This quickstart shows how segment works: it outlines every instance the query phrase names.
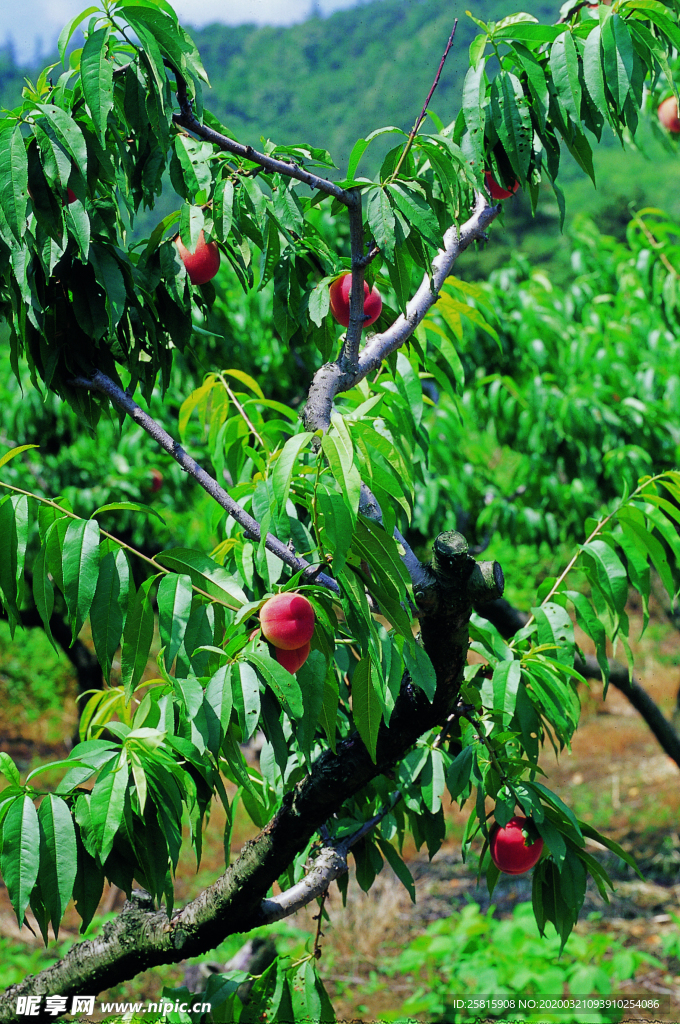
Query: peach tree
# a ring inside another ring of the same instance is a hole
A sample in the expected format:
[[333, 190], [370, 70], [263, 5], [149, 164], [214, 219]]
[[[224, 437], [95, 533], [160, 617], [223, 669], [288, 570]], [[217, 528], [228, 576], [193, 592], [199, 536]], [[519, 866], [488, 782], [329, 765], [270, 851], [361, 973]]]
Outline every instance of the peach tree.
[[[133, 420], [214, 500], [215, 549], [171, 548], [149, 558], [99, 526], [105, 512], [151, 513], [143, 504], [115, 500], [80, 518], [64, 499], [0, 482], [0, 590], [13, 630], [33, 604], [48, 631], [55, 600], [65, 603], [74, 640], [87, 620], [107, 685], [83, 709], [79, 742], [64, 761], [41, 765], [23, 778], [9, 755], [0, 753], [0, 870], [20, 925], [30, 910], [46, 942], [72, 899], [86, 929], [108, 880], [129, 895], [123, 911], [97, 938], [77, 944], [56, 964], [0, 994], [0, 1017], [12, 1021], [28, 998], [52, 998], [53, 1019], [74, 995], [94, 994], [151, 967], [203, 954], [229, 936], [275, 921], [323, 896], [334, 879], [344, 891], [351, 850], [358, 884], [367, 891], [386, 860], [414, 897], [413, 881], [400, 852], [407, 832], [433, 856], [444, 839], [443, 799], [469, 807], [463, 853], [477, 840], [485, 857], [491, 828], [526, 816], [544, 848], [533, 872], [533, 905], [540, 931], [552, 921], [564, 944], [579, 915], [589, 875], [606, 898], [608, 877], [585, 843], [595, 839], [630, 862], [629, 854], [581, 820], [541, 780], [537, 762], [543, 743], [567, 747], [579, 719], [573, 617], [594, 643], [607, 685], [606, 641], [627, 640], [626, 598], [632, 584], [647, 602], [653, 565], [672, 596], [675, 588], [662, 541], [676, 554], [680, 473], [642, 478], [602, 519], [586, 521], [584, 537], [561, 576], [540, 587], [529, 623], [508, 640], [483, 619], [484, 610], [504, 593], [501, 566], [472, 558], [465, 537], [451, 531], [432, 538], [432, 561], [422, 564], [402, 536], [428, 453], [423, 380], [431, 379], [456, 402], [466, 386], [458, 353], [432, 312], [435, 305], [453, 325], [484, 323], [472, 286], [453, 274], [454, 264], [502, 212], [490, 194], [525, 189], [534, 209], [549, 188], [565, 213], [558, 172], [565, 148], [592, 177], [592, 144], [607, 126], [625, 143], [635, 134], [646, 89], [676, 91], [669, 63], [680, 45], [679, 0], [617, 0], [612, 6], [570, 3], [553, 26], [524, 13], [476, 27], [459, 111], [445, 124], [427, 109], [455, 31], [412, 131], [384, 126], [355, 143], [343, 177], [324, 148], [239, 141], [202, 104], [207, 77], [198, 52], [166, 0], [105, 0], [72, 20], [59, 37], [60, 60], [24, 89], [23, 103], [0, 119], [0, 311], [9, 331], [9, 356], [17, 376], [70, 404], [93, 432], [102, 416]], [[247, 292], [273, 283], [271, 323], [284, 344], [317, 355], [302, 412], [267, 395], [256, 378], [236, 365], [216, 366], [193, 392], [178, 397], [167, 390], [175, 351], [189, 354], [217, 296], [213, 280], [191, 283], [182, 255], [208, 243]], [[317, 947], [293, 969], [276, 960], [251, 991], [247, 1018], [333, 1017], [317, 968]], [[295, 674], [280, 665], [259, 629], [259, 610], [276, 593], [302, 593], [315, 611], [309, 655]], [[225, 871], [193, 901], [175, 908], [173, 879], [183, 841], [190, 841], [200, 862], [203, 828], [214, 799], [226, 811]], [[213, 1019], [239, 1019], [241, 971], [208, 982]], [[178, 205], [141, 242], [132, 234], [137, 216], [171, 186]], [[231, 861], [229, 837], [238, 800], [260, 832]], [[348, 329], [340, 334], [330, 308], [330, 286], [350, 272]], [[375, 179], [361, 174], [360, 163], [373, 138], [393, 141]], [[148, 415], [152, 393], [181, 401], [177, 426]], [[365, 333], [364, 282], [384, 295], [381, 317]], [[213, 471], [201, 467], [182, 444], [198, 423]], [[344, 257], [328, 243], [327, 222], [348, 224], [351, 251]], [[589, 580], [589, 596], [570, 589], [567, 574], [577, 561]], [[155, 679], [143, 678], [157, 622], [161, 645]], [[264, 736], [257, 769], [245, 759], [244, 746], [259, 730]], [[32, 446], [19, 445], [0, 457], [2, 467]], [[499, 870], [487, 856], [486, 880], [492, 891]], [[67, 52], [78, 26], [85, 45]]]

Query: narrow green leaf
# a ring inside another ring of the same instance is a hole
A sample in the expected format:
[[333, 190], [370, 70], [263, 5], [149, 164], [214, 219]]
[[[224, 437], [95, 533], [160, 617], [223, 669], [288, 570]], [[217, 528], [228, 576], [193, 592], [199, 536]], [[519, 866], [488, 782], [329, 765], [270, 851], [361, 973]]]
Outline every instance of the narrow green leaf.
[[261, 652], [253, 651], [244, 653], [244, 657], [255, 666], [266, 684], [270, 687], [289, 716], [294, 719], [298, 719], [302, 717], [304, 711], [300, 686], [295, 676], [288, 672], [273, 659]]
[[146, 665], [153, 637], [154, 620], [153, 607], [148, 593], [157, 577], [153, 576], [145, 581], [140, 587], [124, 627], [121, 657], [121, 671], [122, 679], [127, 695], [131, 694], [142, 676]]
[[381, 704], [372, 679], [372, 667], [370, 658], [364, 657], [356, 666], [351, 680], [352, 686], [352, 711], [355, 724], [372, 760], [376, 762], [376, 753], [378, 733], [382, 716]]
[[111, 851], [116, 834], [122, 822], [129, 775], [129, 769], [125, 752], [121, 752], [115, 763], [107, 767], [100, 775], [91, 793], [90, 804], [91, 822], [101, 860], [105, 861]]
[[42, 800], [38, 812], [40, 831], [40, 855], [39, 880], [56, 939], [58, 937], [59, 925], [73, 892], [77, 868], [77, 849], [75, 829], [71, 812], [65, 801], [59, 797], [50, 793]]
[[189, 575], [180, 575], [169, 573], [163, 577], [158, 587], [157, 598], [161, 644], [164, 648], [164, 662], [167, 670], [169, 671], [184, 639], [191, 611], [193, 592]]
[[272, 475], [272, 487], [278, 506], [281, 515], [285, 512], [292, 479], [296, 463], [301, 451], [309, 442], [314, 434], [310, 432], [303, 432], [288, 439], [276, 461]]
[[397, 877], [402, 883], [408, 892], [412, 902], [416, 904], [416, 896], [414, 879], [407, 865], [391, 843], [377, 835], [376, 838], [377, 843], [382, 853]]
[[40, 447], [39, 445], [31, 444], [26, 444], [9, 450], [2, 456], [0, 458], [0, 468], [6, 464], [16, 456], [21, 453], [27, 450]]
[[127, 612], [130, 581], [130, 572], [127, 558], [123, 550], [119, 548], [105, 554], [100, 563], [97, 585], [90, 610], [90, 621], [95, 649], [105, 678], [108, 679], [114, 654], [119, 646]]
[[634, 56], [634, 50], [628, 27], [619, 14], [613, 13], [606, 21], [602, 31], [602, 39], [604, 55], [604, 64], [607, 86], [617, 105], [619, 112], [623, 111], [624, 104], [631, 88], [633, 76]]
[[46, 118], [58, 141], [72, 158], [84, 178], [87, 179], [87, 148], [84, 137], [76, 121], [65, 111], [55, 105], [43, 104], [38, 104], [37, 108]]
[[468, 133], [478, 169], [483, 169], [484, 161], [484, 141], [485, 113], [483, 107], [483, 103], [486, 84], [485, 61], [479, 60], [475, 66], [471, 66], [466, 75], [463, 86], [463, 110]]
[[575, 123], [580, 122], [581, 99], [581, 87], [579, 77], [579, 62], [578, 55], [572, 34], [564, 31], [553, 43], [550, 53], [550, 67], [555, 87], [560, 100], [564, 108]]
[[12, 127], [6, 126], [0, 133], [0, 206], [11, 231], [18, 243], [23, 238], [26, 228], [26, 216], [28, 193], [28, 162], [25, 143], [19, 124]]
[[383, 187], [370, 190], [366, 206], [369, 229], [373, 236], [376, 244], [387, 259], [391, 261], [395, 242], [395, 217], [386, 191]]
[[2, 830], [2, 852], [0, 856], [0, 868], [10, 901], [15, 912], [19, 926], [23, 925], [25, 912], [30, 900], [31, 892], [38, 876], [40, 853], [40, 837], [37, 811], [33, 802], [26, 794], [14, 800], [4, 819]]
[[76, 639], [89, 612], [95, 593], [99, 571], [99, 526], [94, 520], [72, 520], [65, 532], [63, 550], [63, 571], [64, 593], [68, 609], [73, 639]]
[[84, 98], [102, 146], [106, 146], [105, 136], [108, 115], [113, 106], [113, 63], [108, 57], [108, 41], [110, 33], [109, 25], [89, 34], [83, 47], [80, 64], [81, 80]]
[[230, 606], [246, 604], [247, 599], [237, 580], [221, 566], [202, 552], [184, 548], [172, 548], [155, 556], [155, 560], [164, 567], [180, 573], [184, 572], [190, 576], [193, 585], [203, 590], [219, 602]]

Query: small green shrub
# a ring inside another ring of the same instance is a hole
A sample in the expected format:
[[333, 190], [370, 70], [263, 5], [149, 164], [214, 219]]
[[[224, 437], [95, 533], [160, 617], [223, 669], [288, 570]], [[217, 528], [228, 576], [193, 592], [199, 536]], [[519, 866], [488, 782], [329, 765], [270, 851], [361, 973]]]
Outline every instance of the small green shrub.
[[[477, 1020], [480, 1014], [470, 1015], [456, 1007], [456, 1000], [462, 997], [486, 996], [510, 1001], [519, 997], [561, 997], [598, 995], [607, 996], [616, 992], [619, 982], [633, 977], [640, 963], [661, 964], [657, 959], [648, 954], [624, 947], [608, 934], [581, 935], [572, 933], [560, 958], [559, 954], [560, 938], [549, 924], [545, 938], [540, 938], [530, 902], [516, 905], [511, 919], [499, 920], [493, 918], [493, 905], [485, 915], [477, 904], [469, 904], [459, 913], [431, 923], [423, 934], [411, 941], [385, 971], [388, 975], [413, 976], [414, 992], [393, 1016], [395, 1020], [416, 1014], [425, 1015], [428, 1021], [445, 1021], [450, 1024]], [[529, 1011], [489, 1009], [480, 1015], [511, 1021], [558, 1021], [563, 1024], [621, 1020], [621, 1016], [601, 1013]]]

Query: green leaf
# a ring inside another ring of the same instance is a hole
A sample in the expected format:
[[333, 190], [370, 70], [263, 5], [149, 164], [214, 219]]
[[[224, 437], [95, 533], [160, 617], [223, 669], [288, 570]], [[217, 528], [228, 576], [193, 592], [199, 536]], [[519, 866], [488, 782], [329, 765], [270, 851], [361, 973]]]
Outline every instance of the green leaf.
[[[580, 550], [588, 557], [584, 560], [587, 575], [592, 576], [601, 589], [611, 607], [620, 614], [624, 612], [628, 593], [628, 583], [626, 571], [619, 558], [605, 542], [597, 539], [581, 546]], [[621, 516], [622, 509], [619, 515], [620, 520]]]
[[56, 650], [56, 645], [51, 633], [50, 620], [54, 607], [54, 588], [47, 571], [45, 547], [41, 547], [34, 561], [33, 568], [32, 592], [36, 607], [41, 617], [45, 631]]
[[479, 60], [475, 66], [470, 67], [466, 75], [463, 86], [463, 109], [466, 125], [476, 164], [481, 169], [484, 164], [484, 141], [485, 113], [483, 107], [486, 84], [485, 64], [484, 60]]
[[578, 55], [572, 34], [564, 31], [553, 43], [550, 53], [550, 67], [555, 87], [560, 100], [564, 108], [576, 124], [580, 121], [581, 99], [581, 85], [579, 79], [579, 62]]
[[589, 93], [595, 105], [608, 122], [611, 118], [606, 96], [602, 58], [601, 28], [598, 24], [591, 32], [585, 43], [583, 54], [583, 65], [584, 79]]
[[28, 508], [26, 496], [14, 496], [5, 500], [0, 506], [0, 589], [2, 590], [4, 605], [10, 616], [11, 624], [20, 622], [18, 607], [18, 582], [24, 568], [23, 561], [26, 543], [27, 518]]
[[124, 629], [121, 656], [121, 675], [126, 694], [130, 695], [142, 677], [148, 658], [153, 637], [154, 623], [153, 608], [149, 594], [150, 589], [157, 578], [153, 576], [143, 582], [136, 596], [134, 604], [127, 617]]
[[100, 563], [97, 585], [90, 610], [90, 621], [95, 648], [105, 679], [109, 678], [113, 657], [119, 645], [127, 612], [130, 580], [130, 571], [126, 555], [122, 549], [118, 548], [105, 554]]
[[38, 876], [40, 853], [40, 836], [37, 812], [33, 802], [27, 795], [22, 795], [12, 803], [4, 819], [2, 830], [2, 852], [0, 856], [0, 869], [20, 928], [23, 924], [25, 912], [30, 900], [31, 892]]
[[327, 671], [326, 660], [320, 650], [312, 650], [306, 661], [296, 674], [297, 680], [301, 690], [303, 705], [303, 714], [296, 731], [296, 735], [300, 748], [309, 764], [315, 733], [323, 707], [326, 685]]
[[77, 871], [77, 849], [75, 829], [71, 812], [65, 801], [50, 792], [41, 802], [38, 812], [40, 831], [40, 864], [38, 877], [46, 907], [48, 911], [56, 939], [58, 935], [59, 927], [68, 903], [72, 895]]
[[407, 865], [392, 844], [376, 834], [376, 841], [382, 853], [397, 877], [402, 883], [406, 889], [413, 903], [416, 904], [416, 896], [414, 879]]
[[218, 184], [215, 190], [213, 201], [214, 205], [214, 220], [217, 230], [218, 236], [221, 240], [225, 240], [228, 236], [231, 230], [233, 217], [234, 187], [233, 182], [228, 179], [225, 179]]
[[300, 719], [304, 712], [301, 690], [296, 677], [283, 668], [278, 662], [267, 655], [257, 651], [246, 651], [243, 656], [255, 666], [264, 681], [273, 691], [286, 712], [293, 719]]
[[470, 784], [474, 757], [474, 749], [471, 745], [463, 748], [450, 765], [446, 774], [446, 783], [452, 800], [456, 800], [465, 794]]
[[75, 120], [59, 107], [46, 104], [37, 104], [37, 108], [46, 118], [58, 141], [75, 162], [83, 177], [87, 180], [87, 148], [84, 137]]
[[240, 700], [235, 703], [241, 712], [239, 716], [244, 742], [248, 741], [255, 731], [258, 725], [260, 713], [260, 685], [258, 677], [252, 666], [244, 661], [240, 661], [237, 665], [238, 676], [232, 679], [232, 693], [237, 686]]
[[184, 639], [191, 611], [193, 592], [189, 575], [178, 575], [171, 573], [163, 577], [158, 588], [157, 599], [161, 645], [164, 649], [164, 662], [167, 670], [169, 671]]
[[556, 603], [549, 602], [538, 608], [532, 609], [538, 625], [538, 638], [540, 644], [554, 644], [556, 648], [555, 652], [549, 651], [547, 655], [567, 665], [573, 665], [575, 644], [572, 621], [565, 609]]
[[0, 752], [0, 774], [13, 786], [19, 787], [21, 784], [19, 772], [10, 755], [5, 752]]
[[205, 691], [205, 699], [213, 710], [220, 723], [223, 734], [228, 730], [233, 703], [232, 688], [232, 675], [233, 665], [225, 664], [218, 669], [209, 681]]
[[0, 131], [0, 206], [14, 238], [20, 243], [26, 229], [26, 217], [28, 193], [28, 162], [25, 143], [19, 124], [11, 128], [7, 127]]
[[91, 793], [90, 802], [91, 821], [101, 861], [105, 861], [111, 851], [116, 834], [122, 822], [129, 776], [129, 768], [124, 750], [118, 757], [115, 764], [111, 763], [102, 771]]
[[4, 455], [0, 457], [0, 468], [5, 465], [17, 455], [27, 450], [40, 447], [39, 445], [31, 444], [27, 444], [8, 450]]
[[71, 520], [64, 537], [62, 565], [63, 571], [64, 593], [67, 605], [73, 640], [78, 636], [83, 624], [89, 613], [96, 589], [99, 571], [99, 526], [94, 520]]
[[425, 199], [413, 189], [408, 188], [406, 184], [400, 182], [391, 184], [387, 187], [396, 205], [410, 224], [417, 228], [424, 239], [435, 248], [439, 248], [442, 244], [442, 235], [435, 215]]
[[382, 715], [381, 703], [372, 679], [373, 669], [370, 659], [365, 656], [355, 667], [352, 677], [352, 711], [355, 724], [372, 760], [376, 763], [376, 752], [378, 733]]
[[184, 548], [172, 548], [155, 556], [155, 560], [164, 567], [180, 573], [184, 572], [190, 576], [193, 585], [206, 592], [217, 601], [230, 607], [247, 603], [246, 596], [236, 579], [221, 566], [202, 552]]
[[66, 23], [59, 36], [58, 43], [58, 48], [61, 61], [65, 64], [65, 58], [66, 48], [71, 37], [76, 28], [90, 15], [100, 13], [99, 8], [95, 6], [90, 6], [75, 16]]
[[372, 234], [376, 244], [388, 260], [392, 259], [395, 240], [395, 217], [386, 190], [381, 187], [370, 191], [367, 201], [366, 208], [369, 229]]
[[137, 511], [152, 515], [159, 519], [161, 523], [165, 524], [163, 517], [152, 507], [142, 503], [126, 501], [108, 503], [98, 508], [91, 514], [90, 518], [92, 519], [101, 513], [114, 510], [126, 510]]
[[108, 115], [113, 106], [113, 63], [108, 57], [108, 41], [110, 33], [109, 25], [89, 34], [82, 51], [80, 66], [83, 95], [102, 146], [106, 146], [105, 137]]
[[288, 439], [276, 461], [272, 475], [272, 487], [278, 506], [280, 514], [284, 514], [297, 459], [301, 451], [314, 435], [310, 432], [303, 432]]
[[499, 662], [493, 672], [493, 697], [494, 709], [503, 712], [503, 724], [506, 729], [514, 714], [521, 675], [521, 668], [519, 660], [505, 660]]
[[628, 26], [618, 13], [612, 13], [603, 26], [602, 37], [604, 56], [604, 66], [607, 86], [621, 113], [632, 85], [634, 60], [634, 49]]
[[421, 688], [431, 703], [434, 698], [437, 682], [435, 670], [427, 653], [417, 642], [411, 643], [407, 641], [403, 645], [403, 655], [406, 668], [411, 676], [413, 683]]
[[528, 103], [519, 80], [514, 74], [501, 70], [493, 81], [491, 91], [491, 109], [494, 125], [520, 184], [525, 181], [531, 157], [533, 141], [533, 129]]

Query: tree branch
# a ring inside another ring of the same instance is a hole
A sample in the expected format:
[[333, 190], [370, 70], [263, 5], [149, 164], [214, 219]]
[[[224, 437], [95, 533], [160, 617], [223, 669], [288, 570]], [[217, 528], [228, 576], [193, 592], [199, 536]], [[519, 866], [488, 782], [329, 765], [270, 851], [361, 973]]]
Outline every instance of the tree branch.
[[[260, 525], [249, 513], [234, 501], [223, 487], [212, 477], [150, 416], [141, 409], [133, 399], [112, 380], [100, 371], [96, 371], [91, 378], [76, 377], [72, 382], [75, 386], [96, 390], [106, 395], [115, 405], [126, 413], [137, 423], [200, 484], [207, 493], [237, 521], [252, 538], [259, 542], [261, 538]], [[339, 589], [337, 582], [329, 576], [320, 572], [305, 559], [296, 555], [281, 541], [268, 532], [265, 542], [267, 549], [271, 551], [295, 572], [304, 570], [304, 580], [313, 580], [337, 593]]]
[[293, 162], [277, 159], [254, 150], [251, 146], [243, 145], [213, 129], [202, 124], [194, 114], [191, 101], [188, 96], [185, 81], [177, 69], [173, 69], [177, 80], [177, 95], [181, 113], [173, 115], [174, 123], [199, 137], [211, 143], [220, 149], [258, 164], [265, 170], [299, 180], [312, 188], [335, 198], [348, 207], [352, 207], [355, 202], [353, 194], [325, 178], [320, 177], [306, 170]]
[[381, 365], [384, 359], [407, 341], [437, 299], [442, 286], [458, 257], [473, 241], [486, 239], [485, 230], [500, 212], [500, 205], [490, 206], [482, 193], [476, 193], [475, 205], [471, 216], [459, 231], [455, 225], [449, 228], [443, 237], [443, 247], [432, 262], [432, 277], [425, 275], [422, 284], [407, 306], [406, 316], [400, 315], [388, 330], [369, 339], [353, 367], [341, 358], [334, 362], [325, 364], [316, 373], [310, 387], [303, 417], [306, 429], [313, 431], [319, 429], [326, 431], [329, 427], [333, 401], [338, 393], [348, 390]]
[[[99, 937], [73, 946], [61, 961], [9, 988], [0, 998], [0, 1021], [16, 1021], [16, 997], [33, 994], [70, 996], [95, 993], [135, 976], [142, 970], [206, 953], [230, 934], [248, 931], [267, 920], [266, 894], [274, 881], [321, 827], [349, 799], [373, 779], [391, 769], [424, 732], [445, 721], [455, 705], [467, 660], [469, 634], [468, 625], [473, 603], [498, 597], [498, 580], [482, 593], [474, 559], [467, 554], [467, 544], [459, 533], [447, 533], [436, 538], [430, 585], [418, 593], [423, 607], [423, 636], [436, 672], [437, 684], [432, 702], [406, 675], [388, 725], [381, 723], [373, 758], [356, 732], [337, 745], [336, 754], [328, 749], [318, 758], [308, 775], [284, 796], [282, 807], [254, 840], [246, 843], [238, 858], [217, 881], [169, 919], [164, 911], [155, 910], [148, 894], [135, 892], [117, 919], [107, 924]], [[42, 1016], [39, 1021], [55, 1018]]]

